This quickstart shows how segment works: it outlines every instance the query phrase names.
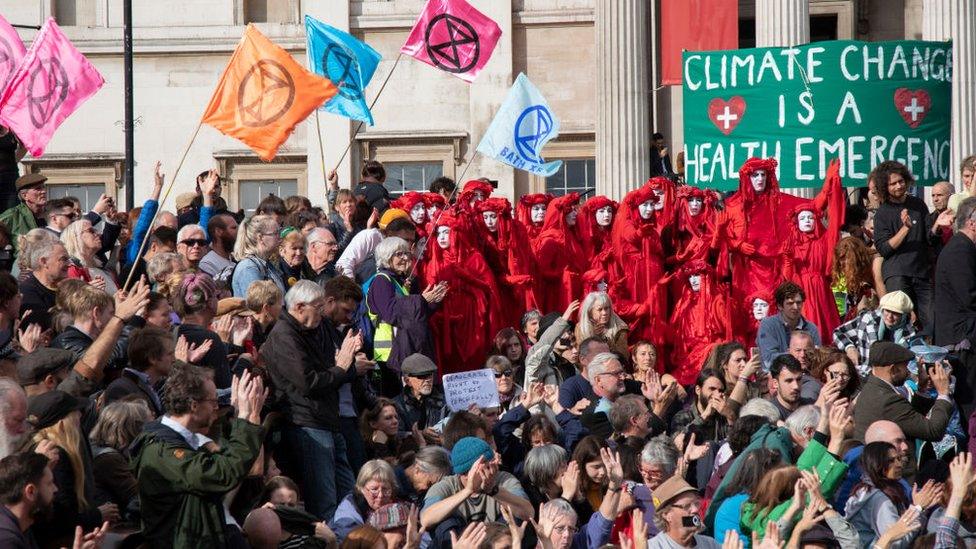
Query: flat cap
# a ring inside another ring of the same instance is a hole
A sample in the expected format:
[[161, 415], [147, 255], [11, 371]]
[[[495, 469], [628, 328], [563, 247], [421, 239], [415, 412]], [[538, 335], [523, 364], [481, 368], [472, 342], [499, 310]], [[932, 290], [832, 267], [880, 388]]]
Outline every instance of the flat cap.
[[47, 177], [38, 173], [30, 173], [19, 177], [16, 181], [15, 185], [17, 191], [30, 187], [42, 185], [47, 181]]
[[17, 361], [17, 374], [19, 383], [26, 386], [40, 383], [48, 375], [63, 369], [72, 367], [76, 361], [73, 352], [63, 349], [43, 347], [23, 356]]
[[895, 343], [883, 341], [879, 341], [872, 344], [869, 350], [869, 366], [885, 366], [889, 365], [909, 362], [915, 358], [915, 354], [908, 349]]
[[401, 374], [408, 376], [421, 376], [436, 373], [437, 368], [433, 361], [425, 355], [418, 353], [414, 353], [402, 361], [401, 366]]
[[85, 401], [60, 390], [55, 390], [28, 398], [28, 412], [27, 421], [37, 430], [52, 426], [72, 412], [84, 408]]

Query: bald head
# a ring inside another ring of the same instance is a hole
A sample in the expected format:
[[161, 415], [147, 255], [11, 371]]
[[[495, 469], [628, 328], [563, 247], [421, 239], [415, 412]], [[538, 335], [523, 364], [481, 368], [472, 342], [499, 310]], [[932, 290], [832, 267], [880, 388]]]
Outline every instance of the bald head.
[[283, 538], [283, 534], [281, 524], [277, 515], [273, 510], [261, 507], [254, 510], [249, 513], [244, 521], [243, 530], [249, 544], [253, 549], [276, 549]]
[[934, 209], [938, 211], [946, 209], [948, 205], [948, 201], [954, 190], [953, 186], [949, 182], [943, 181], [935, 184], [932, 188], [932, 201]]
[[178, 229], [178, 219], [174, 213], [167, 211], [163, 211], [158, 214], [156, 222], [156, 227], [164, 226], [172, 228], [174, 231]]
[[869, 444], [873, 442], [886, 442], [893, 445], [901, 455], [907, 456], [909, 447], [905, 436], [901, 428], [894, 422], [887, 420], [879, 420], [869, 425], [865, 433], [864, 439], [865, 444]]

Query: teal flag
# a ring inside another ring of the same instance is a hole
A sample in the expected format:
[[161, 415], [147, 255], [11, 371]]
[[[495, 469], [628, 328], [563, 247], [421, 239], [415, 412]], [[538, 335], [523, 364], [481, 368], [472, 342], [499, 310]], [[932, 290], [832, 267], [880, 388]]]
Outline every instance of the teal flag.
[[365, 99], [365, 89], [372, 77], [381, 58], [380, 54], [367, 44], [345, 32], [306, 15], [307, 52], [310, 70], [331, 81], [339, 92], [322, 106], [326, 111], [373, 125], [373, 118]]
[[788, 48], [765, 48], [683, 53], [683, 102], [685, 145], [685, 177], [690, 185], [730, 191], [738, 188], [738, 168], [750, 157], [777, 157], [781, 187], [820, 187], [832, 158], [840, 158], [844, 185], [863, 186], [871, 169], [884, 160], [896, 160], [907, 165], [920, 184], [929, 185], [950, 177], [951, 42], [902, 41], [879, 42], [829, 41]]

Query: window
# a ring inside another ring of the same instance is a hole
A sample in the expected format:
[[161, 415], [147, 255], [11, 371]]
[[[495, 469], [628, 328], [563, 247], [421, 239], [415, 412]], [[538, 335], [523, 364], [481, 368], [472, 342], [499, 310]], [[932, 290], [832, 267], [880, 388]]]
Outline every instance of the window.
[[48, 200], [69, 197], [73, 197], [79, 199], [81, 210], [84, 212], [90, 211], [97, 202], [100, 197], [105, 191], [105, 184], [69, 184], [57, 184], [48, 186]]
[[273, 194], [283, 199], [289, 196], [298, 194], [298, 179], [267, 179], [263, 180], [238, 180], [239, 207], [244, 209], [246, 217], [254, 214], [257, 207], [264, 198]]
[[395, 162], [384, 164], [387, 176], [385, 186], [394, 197], [409, 191], [426, 191], [433, 180], [443, 175], [443, 162]]
[[561, 196], [573, 192], [584, 193], [595, 189], [595, 158], [581, 158], [579, 159], [565, 159], [561, 167], [556, 173], [545, 180], [546, 191], [557, 196]]
[[297, 23], [298, 0], [243, 0], [243, 14], [245, 23]]
[[98, 19], [97, 15], [98, 4], [97, 0], [54, 0], [52, 7], [53, 11], [52, 15], [60, 26], [79, 26], [92, 27], [96, 25]]

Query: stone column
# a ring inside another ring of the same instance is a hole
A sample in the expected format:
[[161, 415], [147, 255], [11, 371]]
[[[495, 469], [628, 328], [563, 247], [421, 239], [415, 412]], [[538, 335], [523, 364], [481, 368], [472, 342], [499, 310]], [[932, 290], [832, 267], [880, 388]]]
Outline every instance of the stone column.
[[596, 193], [619, 200], [630, 190], [640, 186], [648, 179], [651, 130], [649, 126], [648, 39], [650, 22], [647, 16], [647, 2], [643, 0], [596, 0], [595, 15], [598, 69], [596, 77], [598, 108], [596, 131], [596, 164], [597, 168]]
[[[756, 0], [756, 29], [757, 47], [783, 47], [800, 45], [808, 43], [810, 38], [809, 15], [809, 0]], [[811, 188], [799, 188], [795, 189], [784, 189], [784, 192], [811, 199], [815, 194], [815, 190]]]
[[924, 0], [923, 9], [923, 39], [941, 41], [952, 39], [953, 43], [952, 54], [951, 146], [949, 179], [957, 186], [957, 191], [962, 191], [959, 168], [962, 159], [971, 154], [976, 154], [976, 8], [972, 0]]

